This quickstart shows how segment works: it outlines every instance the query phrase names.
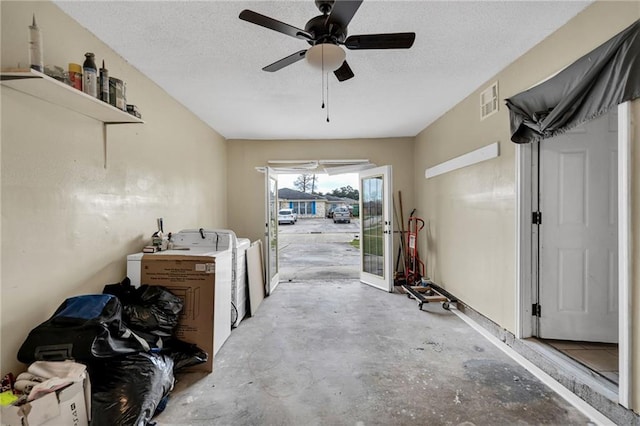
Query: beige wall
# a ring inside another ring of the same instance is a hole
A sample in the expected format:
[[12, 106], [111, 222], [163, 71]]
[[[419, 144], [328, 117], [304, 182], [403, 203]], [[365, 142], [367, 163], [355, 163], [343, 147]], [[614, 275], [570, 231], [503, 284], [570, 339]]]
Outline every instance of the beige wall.
[[[509, 139], [509, 124], [508, 111], [502, 102], [499, 112], [483, 121], [479, 119], [479, 92], [495, 80], [499, 82], [499, 98], [504, 99], [524, 90], [561, 69], [618, 33], [640, 17], [640, 2], [598, 2], [588, 8], [555, 33], [518, 59], [416, 137], [415, 166], [415, 184], [418, 207], [429, 220], [430, 237], [428, 251], [428, 262], [430, 273], [435, 280], [472, 307], [508, 330], [515, 332], [516, 281], [515, 188], [515, 146]], [[427, 180], [424, 176], [424, 169], [496, 141], [500, 142], [500, 157]], [[635, 273], [633, 279], [635, 306], [640, 306], [640, 277], [637, 268], [640, 258], [638, 254], [639, 179], [637, 174], [633, 177], [635, 196], [634, 224], [635, 246]], [[640, 318], [634, 308], [635, 360], [640, 352]], [[634, 375], [635, 406], [640, 407], [640, 368], [636, 364]], [[636, 130], [633, 142], [635, 151], [634, 174], [640, 165], [639, 154], [640, 138]], [[638, 116], [636, 100], [636, 122]]]
[[248, 237], [253, 241], [264, 237], [264, 174], [257, 172], [256, 167], [266, 166], [269, 160], [368, 159], [378, 165], [392, 165], [394, 174], [393, 179], [395, 195], [398, 190], [402, 191], [403, 203], [406, 213], [414, 206], [413, 189], [413, 138], [398, 138], [394, 139], [298, 141], [238, 140], [229, 141], [228, 150], [228, 177], [229, 225], [239, 236]]
[[2, 67], [13, 67], [28, 60], [27, 27], [34, 12], [44, 35], [45, 62], [65, 67], [68, 62], [82, 62], [86, 50], [94, 52], [98, 61], [105, 59], [110, 74], [127, 82], [129, 102], [139, 106], [146, 124], [109, 125], [106, 147], [106, 165], [101, 122], [5, 87], [1, 87], [2, 196], [1, 371], [19, 372], [16, 351], [30, 329], [50, 316], [65, 297], [101, 291], [104, 284], [120, 281], [125, 275], [125, 255], [142, 249], [155, 229], [157, 216], [165, 218], [165, 232], [196, 227], [226, 227], [226, 141], [89, 33], [48, 2], [3, 2], [2, 7]]
[[[427, 274], [477, 310], [513, 332], [515, 327], [515, 146], [509, 141], [508, 114], [503, 104], [498, 114], [480, 122], [477, 91], [414, 138], [363, 140], [300, 141], [226, 141], [49, 2], [0, 2], [2, 17], [2, 68], [27, 63], [26, 27], [35, 11], [44, 34], [45, 62], [63, 65], [82, 61], [84, 51], [93, 51], [100, 62], [104, 58], [112, 75], [127, 80], [129, 100], [141, 109], [146, 125], [109, 126], [106, 153], [99, 122], [6, 88], [1, 87], [2, 189], [1, 294], [0, 371], [18, 370], [15, 353], [30, 328], [47, 318], [66, 296], [99, 291], [104, 284], [120, 280], [125, 275], [125, 254], [138, 251], [154, 230], [156, 217], [164, 217], [167, 231], [192, 227], [228, 227], [253, 240], [263, 238], [264, 176], [254, 169], [272, 159], [342, 159], [367, 158], [378, 164], [392, 164], [394, 171], [394, 194], [402, 190], [405, 214], [416, 206], [418, 215], [427, 219], [429, 232]], [[603, 42], [640, 17], [640, 5], [636, 2], [608, 2], [595, 4], [491, 80], [499, 80], [501, 100], [523, 90], [565, 66]], [[501, 157], [428, 180], [423, 177], [425, 168], [499, 140]], [[633, 176], [634, 306], [640, 306], [640, 182], [637, 174]], [[634, 102], [634, 172], [640, 169], [640, 101]], [[634, 308], [634, 354], [640, 354], [640, 309]], [[640, 364], [634, 364], [634, 402], [640, 408]], [[427, 240], [421, 239], [423, 253], [427, 251]]]
[[[514, 278], [515, 274], [515, 232], [514, 146], [507, 142], [506, 131], [497, 125], [503, 115], [502, 111], [481, 123], [477, 120], [478, 109], [475, 103], [458, 106], [417, 138], [415, 159], [416, 189], [418, 208], [426, 219], [428, 240], [420, 251], [427, 254], [427, 275], [440, 285], [485, 315], [506, 328], [513, 329], [515, 314]], [[441, 162], [497, 141], [499, 141], [500, 156], [492, 160], [432, 178], [427, 180], [424, 176], [425, 169]], [[464, 126], [458, 120], [464, 116]]]

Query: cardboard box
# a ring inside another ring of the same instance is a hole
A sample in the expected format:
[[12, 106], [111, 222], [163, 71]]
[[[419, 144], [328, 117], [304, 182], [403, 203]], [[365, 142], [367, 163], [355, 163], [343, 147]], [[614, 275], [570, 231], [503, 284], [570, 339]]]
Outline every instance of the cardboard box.
[[[90, 397], [89, 378], [81, 382], [76, 382], [57, 392], [53, 392], [21, 406], [6, 406], [1, 409], [1, 425], [6, 426], [22, 426], [23, 424], [31, 426], [88, 426], [88, 419], [90, 415]], [[88, 389], [88, 396], [84, 391]], [[87, 397], [89, 402], [86, 402]]]
[[213, 372], [214, 344], [215, 270], [215, 258], [207, 256], [177, 255], [146, 255], [142, 257], [141, 284], [164, 286], [175, 295], [183, 299], [184, 305], [175, 334], [177, 338], [196, 345], [208, 353], [208, 362], [189, 368], [193, 371]]

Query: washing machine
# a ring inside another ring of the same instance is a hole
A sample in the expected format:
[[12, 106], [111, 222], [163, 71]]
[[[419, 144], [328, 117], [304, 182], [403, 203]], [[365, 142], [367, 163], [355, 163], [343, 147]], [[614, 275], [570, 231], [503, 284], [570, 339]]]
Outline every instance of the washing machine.
[[[232, 271], [231, 296], [232, 310], [236, 309], [232, 314], [232, 327], [237, 327], [248, 311], [248, 278], [247, 271], [246, 252], [250, 245], [250, 240], [246, 238], [238, 238], [234, 231], [226, 229], [215, 229], [206, 232], [217, 233], [217, 250], [224, 250], [231, 249], [232, 253]], [[188, 231], [193, 233], [193, 230]]]
[[232, 287], [234, 274], [235, 244], [235, 235], [226, 230], [187, 229], [171, 235], [171, 241], [173, 245], [172, 249], [154, 253], [136, 253], [127, 256], [127, 275], [135, 287], [141, 286], [141, 270], [143, 256], [198, 256], [211, 257], [215, 259], [215, 275], [214, 320], [213, 326], [214, 330], [214, 355], [218, 352], [231, 333], [231, 317]]
[[[238, 238], [233, 230], [225, 229], [214, 229], [205, 231], [217, 234], [216, 239], [216, 250], [221, 251], [230, 249], [232, 253], [231, 303], [233, 303], [231, 317], [233, 322], [231, 327], [237, 327], [248, 311], [248, 278], [247, 271], [246, 252], [250, 245], [250, 240], [246, 238]], [[191, 235], [197, 230], [186, 230], [179, 233], [177, 237], [172, 239], [184, 246], [190, 243], [187, 241], [182, 241], [184, 234]]]

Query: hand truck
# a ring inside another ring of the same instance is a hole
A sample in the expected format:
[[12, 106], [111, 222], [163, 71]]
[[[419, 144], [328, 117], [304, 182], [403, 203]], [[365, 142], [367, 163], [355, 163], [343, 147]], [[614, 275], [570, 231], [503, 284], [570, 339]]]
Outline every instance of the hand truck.
[[425, 273], [425, 264], [420, 260], [418, 252], [418, 234], [424, 227], [425, 223], [423, 219], [411, 215], [408, 221], [407, 236], [407, 252], [405, 269], [406, 283], [401, 286], [407, 293], [407, 297], [415, 299], [421, 311], [424, 303], [437, 302], [435, 303], [442, 303], [442, 308], [449, 311], [451, 302], [458, 302], [445, 291], [433, 283], [429, 280], [423, 280]]
[[420, 282], [425, 273], [425, 264], [419, 259], [418, 250], [418, 232], [424, 228], [425, 222], [420, 218], [414, 216], [410, 216], [408, 221], [407, 234], [407, 245], [406, 243], [407, 251], [405, 273], [406, 281], [407, 285], [415, 285]]

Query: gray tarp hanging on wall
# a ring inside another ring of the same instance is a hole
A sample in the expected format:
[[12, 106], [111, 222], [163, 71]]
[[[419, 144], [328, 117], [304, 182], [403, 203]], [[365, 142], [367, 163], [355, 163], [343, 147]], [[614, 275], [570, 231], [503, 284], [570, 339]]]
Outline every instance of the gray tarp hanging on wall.
[[601, 115], [620, 103], [640, 97], [640, 19], [619, 34], [572, 64], [550, 79], [526, 91], [505, 100], [510, 111], [511, 141], [518, 143], [529, 143], [554, 136]]

